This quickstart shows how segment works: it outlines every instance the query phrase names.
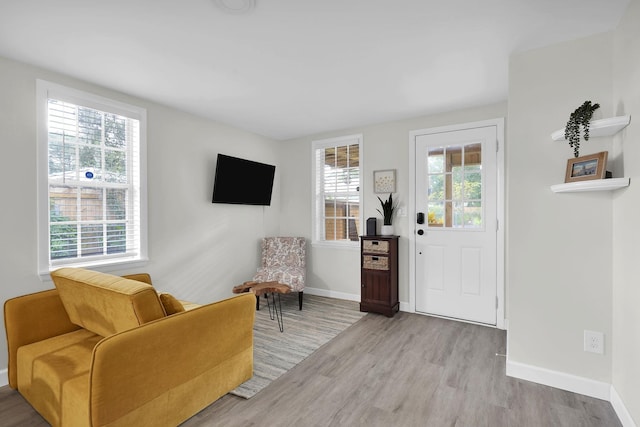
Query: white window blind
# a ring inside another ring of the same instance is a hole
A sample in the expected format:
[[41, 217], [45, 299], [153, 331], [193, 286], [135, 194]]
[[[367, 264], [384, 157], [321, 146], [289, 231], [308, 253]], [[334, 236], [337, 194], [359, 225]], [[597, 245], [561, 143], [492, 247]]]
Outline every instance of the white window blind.
[[352, 135], [343, 137], [317, 141], [313, 142], [313, 167], [315, 194], [313, 212], [314, 242], [330, 242], [340, 244], [354, 244], [358, 242], [361, 231], [362, 216], [361, 180], [362, 135]]
[[40, 207], [40, 271], [67, 265], [97, 265], [143, 259], [146, 255], [146, 241], [144, 219], [143, 139], [146, 116], [145, 110], [63, 87], [39, 81], [39, 103], [43, 103], [39, 139], [42, 160], [39, 164], [41, 200]]

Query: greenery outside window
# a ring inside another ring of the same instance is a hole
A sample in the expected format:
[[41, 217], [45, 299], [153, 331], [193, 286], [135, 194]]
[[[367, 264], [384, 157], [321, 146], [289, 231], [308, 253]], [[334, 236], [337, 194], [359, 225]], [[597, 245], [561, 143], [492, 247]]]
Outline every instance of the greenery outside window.
[[469, 230], [475, 229], [480, 231], [483, 227], [482, 190], [482, 164], [481, 143], [471, 143], [457, 147], [435, 147], [430, 149], [428, 155], [428, 171], [429, 187], [428, 210], [428, 227], [462, 228]]
[[144, 169], [146, 110], [47, 82], [38, 81], [38, 128], [39, 265], [41, 275], [61, 266], [95, 266], [145, 260], [146, 256], [146, 232], [144, 215], [146, 200]]
[[313, 201], [313, 242], [352, 246], [358, 246], [359, 237], [361, 233], [362, 215], [361, 178], [362, 150], [362, 135], [352, 135], [348, 136], [316, 141], [313, 142], [313, 171], [315, 194]]

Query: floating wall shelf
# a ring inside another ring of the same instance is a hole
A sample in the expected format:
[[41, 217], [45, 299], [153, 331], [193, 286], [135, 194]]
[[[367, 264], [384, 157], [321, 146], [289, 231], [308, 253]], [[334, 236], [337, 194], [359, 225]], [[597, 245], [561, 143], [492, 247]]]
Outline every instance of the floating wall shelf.
[[570, 192], [607, 191], [612, 191], [629, 186], [630, 182], [630, 178], [613, 178], [609, 179], [602, 179], [582, 181], [567, 183], [553, 185], [549, 188], [555, 193]]
[[[610, 136], [614, 135], [630, 124], [630, 115], [625, 116], [619, 116], [605, 119], [595, 120], [590, 122], [590, 137], [597, 137]], [[551, 134], [552, 139], [556, 141], [565, 141], [564, 133], [564, 129], [560, 129]]]

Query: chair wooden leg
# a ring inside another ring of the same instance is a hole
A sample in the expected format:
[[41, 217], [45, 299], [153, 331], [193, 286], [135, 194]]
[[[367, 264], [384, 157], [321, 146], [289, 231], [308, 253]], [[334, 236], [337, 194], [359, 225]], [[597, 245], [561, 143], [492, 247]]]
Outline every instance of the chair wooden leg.
[[303, 298], [303, 292], [301, 291], [298, 292], [299, 306], [299, 310], [302, 310]]
[[260, 296], [258, 295], [256, 295], [256, 310], [259, 311], [260, 307]]

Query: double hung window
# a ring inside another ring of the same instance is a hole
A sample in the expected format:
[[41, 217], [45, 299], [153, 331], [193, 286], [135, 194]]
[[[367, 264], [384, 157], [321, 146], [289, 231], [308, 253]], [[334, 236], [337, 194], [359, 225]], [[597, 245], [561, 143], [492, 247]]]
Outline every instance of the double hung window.
[[313, 205], [313, 242], [318, 243], [332, 243], [340, 245], [357, 245], [361, 231], [362, 218], [361, 175], [362, 153], [362, 134], [316, 141], [313, 144], [313, 163], [315, 195]]
[[39, 267], [41, 274], [61, 266], [79, 265], [90, 266], [140, 260], [146, 258], [144, 152], [146, 113], [143, 109], [43, 81], [38, 81], [39, 207]]

